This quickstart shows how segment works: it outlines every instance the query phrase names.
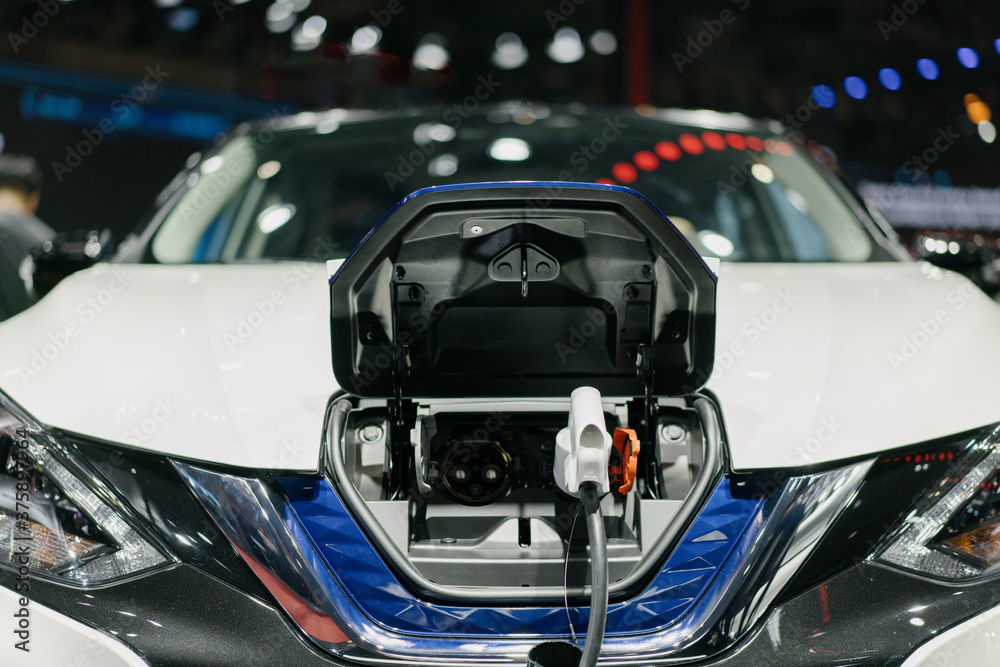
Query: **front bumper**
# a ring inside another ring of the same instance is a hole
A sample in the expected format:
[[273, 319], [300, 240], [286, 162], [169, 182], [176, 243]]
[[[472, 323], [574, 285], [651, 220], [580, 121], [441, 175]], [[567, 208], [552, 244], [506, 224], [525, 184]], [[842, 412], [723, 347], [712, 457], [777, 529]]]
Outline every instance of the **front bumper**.
[[[74, 664], [75, 656], [105, 652], [88, 664], [210, 667], [219, 665], [327, 667], [348, 664], [323, 654], [306, 641], [275, 606], [188, 565], [180, 565], [107, 588], [78, 590], [39, 580], [32, 582], [32, 648], [39, 650], [20, 662], [3, 660], [4, 665], [39, 665]], [[998, 663], [1000, 645], [991, 634], [1000, 627], [1000, 587], [993, 582], [957, 587], [932, 582], [878, 565], [863, 562], [773, 608], [749, 637], [713, 659], [696, 664], [734, 667], [768, 665], [904, 665], [910, 667]], [[2, 616], [11, 622], [15, 593], [1, 590]], [[41, 647], [71, 651], [70, 659], [49, 660]], [[13, 589], [15, 577], [3, 571], [0, 585]], [[42, 606], [65, 610], [62, 614], [46, 610], [52, 620], [43, 622]], [[14, 640], [10, 632], [0, 655], [5, 658]]]
[[[1000, 587], [990, 574], [961, 584], [937, 582], [865, 559], [875, 545], [948, 466], [941, 443], [930, 443], [918, 466], [888, 458], [873, 467], [855, 496], [847, 481], [869, 464], [795, 478], [739, 476], [736, 483], [751, 500], [768, 488], [762, 525], [773, 525], [771, 539], [749, 540], [761, 550], [758, 567], [737, 566], [748, 583], [734, 588], [727, 608], [683, 651], [665, 651], [650, 659], [626, 651], [606, 655], [601, 664], [800, 665], [856, 664], [900, 665], [924, 644], [930, 647], [914, 655], [911, 666], [993, 649], [990, 636], [979, 637], [983, 614], [1000, 607]], [[423, 664], [419, 656], [388, 656], [375, 653], [332, 656], [300, 620], [281, 587], [285, 578], [263, 578], [238, 551], [248, 552], [252, 545], [229, 541], [212, 523], [226, 532], [218, 518], [240, 515], [239, 507], [207, 513], [167, 460], [148, 454], [115, 451], [94, 443], [76, 442], [76, 446], [177, 556], [171, 565], [106, 584], [77, 587], [54, 578], [31, 577], [29, 594], [40, 621], [33, 628], [32, 643], [76, 651], [71, 662], [38, 654], [0, 664], [84, 664], [74, 658], [81, 655], [91, 664], [208, 665], [256, 665]], [[241, 535], [265, 545], [281, 541], [265, 529], [270, 524], [260, 522], [262, 503], [242, 504], [254, 512]], [[825, 485], [808, 486], [806, 480], [841, 479], [834, 489], [852, 496], [852, 500], [829, 494], [786, 493], [790, 487], [819, 490]], [[10, 568], [0, 569], [2, 601], [17, 601], [18, 575]], [[468, 650], [450, 655], [449, 666], [482, 661], [483, 651]], [[102, 647], [110, 657], [96, 661], [81, 653], [80, 645]], [[454, 633], [431, 632], [425, 640], [455, 639]], [[18, 618], [0, 609], [15, 630]], [[343, 613], [339, 604], [326, 608], [331, 615]], [[10, 647], [19, 638], [7, 631]]]

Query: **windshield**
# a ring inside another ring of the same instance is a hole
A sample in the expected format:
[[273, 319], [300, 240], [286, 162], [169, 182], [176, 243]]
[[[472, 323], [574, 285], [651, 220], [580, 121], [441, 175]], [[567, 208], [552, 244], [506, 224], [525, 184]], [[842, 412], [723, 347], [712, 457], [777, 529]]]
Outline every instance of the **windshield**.
[[292, 129], [265, 129], [233, 138], [195, 168], [158, 226], [150, 248], [151, 260], [164, 263], [192, 263], [292, 259], [332, 259], [346, 256], [374, 225], [404, 196], [426, 186], [472, 182], [530, 180], [616, 183], [636, 189], [650, 199], [704, 255], [732, 261], [767, 262], [865, 261], [885, 257], [853, 210], [801, 149], [780, 136], [757, 132], [710, 130], [635, 116], [553, 114], [527, 123], [502, 112], [466, 118], [447, 112], [440, 118], [415, 117], [339, 123], [331, 119]]

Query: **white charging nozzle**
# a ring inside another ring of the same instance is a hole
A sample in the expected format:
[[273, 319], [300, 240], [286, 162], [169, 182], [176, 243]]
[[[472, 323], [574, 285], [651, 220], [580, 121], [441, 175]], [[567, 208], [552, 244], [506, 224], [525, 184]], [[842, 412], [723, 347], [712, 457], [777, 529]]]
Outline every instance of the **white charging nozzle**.
[[556, 439], [554, 474], [556, 485], [565, 492], [575, 496], [579, 495], [580, 484], [587, 481], [594, 482], [600, 487], [602, 493], [610, 492], [608, 469], [610, 453], [612, 446], [612, 437], [606, 430], [604, 412], [600, 392], [592, 387], [579, 387], [571, 393], [568, 426], [558, 432]]

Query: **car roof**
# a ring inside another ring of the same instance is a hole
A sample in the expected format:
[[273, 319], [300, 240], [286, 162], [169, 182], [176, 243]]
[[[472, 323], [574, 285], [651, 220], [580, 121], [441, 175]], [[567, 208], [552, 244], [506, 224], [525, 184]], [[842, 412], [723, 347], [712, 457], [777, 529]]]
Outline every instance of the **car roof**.
[[[482, 105], [469, 116], [483, 118], [498, 113], [530, 119], [540, 119], [553, 115], [568, 115], [601, 119], [611, 114], [622, 115], [637, 119], [659, 120], [664, 122], [710, 129], [774, 133], [781, 134], [786, 130], [779, 121], [768, 119], [755, 119], [739, 113], [730, 113], [701, 109], [679, 109], [654, 107], [649, 105], [627, 106], [594, 106], [578, 103], [559, 105], [517, 101]], [[242, 123], [233, 129], [233, 135], [249, 133], [265, 128], [278, 131], [285, 130], [310, 129], [324, 123], [353, 123], [386, 120], [412, 119], [417, 122], [439, 120], [453, 107], [447, 106], [421, 106], [406, 109], [386, 110], [336, 108], [322, 111], [306, 111], [288, 115], [278, 114]]]

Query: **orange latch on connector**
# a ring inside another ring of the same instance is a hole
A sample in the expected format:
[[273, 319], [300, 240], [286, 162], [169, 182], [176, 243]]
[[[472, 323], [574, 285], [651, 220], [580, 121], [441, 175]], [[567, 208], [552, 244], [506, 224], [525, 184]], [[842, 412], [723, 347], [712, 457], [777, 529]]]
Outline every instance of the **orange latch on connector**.
[[609, 478], [612, 488], [616, 488], [619, 493], [625, 495], [632, 489], [637, 471], [637, 460], [640, 449], [640, 443], [633, 429], [617, 427], [613, 435], [613, 447], [609, 464]]

